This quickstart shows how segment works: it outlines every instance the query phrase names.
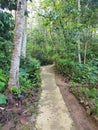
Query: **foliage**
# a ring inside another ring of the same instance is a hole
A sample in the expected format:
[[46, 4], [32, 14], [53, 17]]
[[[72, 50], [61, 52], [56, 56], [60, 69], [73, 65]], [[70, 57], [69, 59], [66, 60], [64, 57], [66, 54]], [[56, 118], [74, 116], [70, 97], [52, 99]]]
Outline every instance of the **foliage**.
[[[98, 69], [97, 62], [98, 52], [97, 54], [98, 46], [98, 35], [97, 31], [98, 31], [97, 27], [98, 3], [96, 0], [95, 1], [89, 0], [87, 1], [83, 0], [79, 2], [81, 6], [79, 11], [78, 6], [78, 1], [73, 0], [64, 2], [63, 0], [59, 1], [58, 0], [52, 1], [48, 0], [48, 1], [43, 0], [40, 4], [40, 8], [41, 7], [38, 11], [38, 20], [40, 24], [37, 24], [37, 27], [33, 29], [33, 33], [31, 29], [28, 34], [28, 43], [27, 48], [28, 48], [27, 52], [29, 56], [33, 57], [33, 56], [40, 60], [41, 64], [44, 65], [55, 62], [56, 69], [62, 74], [72, 80], [79, 83], [86, 84], [90, 87], [97, 86], [98, 82]], [[79, 62], [79, 53], [81, 57], [81, 65]], [[80, 45], [80, 49], [79, 51], [78, 45]]]
[[11, 89], [10, 87], [10, 92], [14, 95], [19, 97], [21, 94], [21, 90], [16, 88], [17, 87], [12, 87]]
[[28, 90], [32, 90], [32, 88], [36, 87], [40, 87], [40, 80], [41, 82], [40, 75], [40, 64], [38, 60], [29, 58], [23, 59], [25, 58], [21, 58], [20, 73], [20, 81], [21, 91], [25, 91], [26, 92]]
[[94, 66], [98, 67], [98, 58], [94, 58], [91, 62], [93, 66]]
[[12, 87], [10, 90], [11, 93], [16, 96], [21, 97], [21, 94], [23, 93], [30, 94], [31, 96], [33, 88], [36, 87], [40, 87], [40, 81], [41, 83], [40, 74], [40, 64], [38, 60], [30, 58], [25, 58], [21, 57], [20, 71], [19, 73], [20, 87], [18, 90], [16, 87]]
[[8, 74], [10, 63], [11, 58], [12, 46], [13, 38], [14, 34], [13, 36], [14, 25], [14, 21], [12, 15], [10, 13], [4, 12], [1, 11], [0, 14], [0, 33], [1, 31], [0, 36], [0, 51], [1, 49], [0, 54], [0, 69], [1, 67], [8, 76]]
[[87, 114], [91, 114], [96, 115], [98, 116], [98, 89], [94, 88], [96, 87], [91, 88], [85, 87], [78, 87], [74, 84], [72, 82], [73, 91], [76, 96], [80, 99], [80, 103], [82, 100], [82, 104], [83, 102], [84, 104], [89, 106], [90, 111], [91, 112]]
[[7, 39], [5, 40], [11, 40], [12, 38], [13, 32], [12, 31], [14, 28], [14, 22], [12, 14], [6, 12], [2, 12], [1, 10], [0, 15], [0, 29], [1, 35], [0, 33], [0, 38], [3, 37]]
[[79, 64], [75, 66], [74, 71], [74, 81], [77, 81], [82, 83], [86, 83], [90, 85], [93, 85], [91, 84], [95, 85], [96, 85], [96, 84], [98, 81], [98, 68], [94, 66], [92, 66], [85, 64], [86, 65], [82, 64]]
[[0, 104], [6, 104], [6, 97], [2, 94], [0, 92]]
[[4, 74], [2, 69], [0, 69], [0, 92], [2, 92], [6, 89], [5, 88], [7, 82], [7, 79], [5, 75]]
[[94, 66], [87, 64], [83, 64], [75, 63], [70, 59], [63, 59], [56, 57], [55, 60], [56, 67], [59, 72], [65, 76], [69, 77], [69, 79], [73, 79], [76, 83], [77, 82], [85, 84], [89, 84], [89, 86], [93, 86], [94, 85], [96, 86], [98, 82], [98, 68], [95, 66]]
[[36, 29], [32, 32], [29, 32], [28, 36], [28, 40], [26, 41], [28, 41], [27, 46], [27, 55], [33, 57], [31, 58], [35, 58], [39, 60], [41, 64], [41, 65], [45, 65], [50, 64], [52, 63], [52, 59], [51, 58], [53, 53], [53, 49], [52, 49], [51, 45], [47, 44], [50, 42], [50, 39], [47, 39], [47, 42], [45, 36], [39, 31], [41, 30]]
[[[31, 51], [31, 56], [39, 60], [42, 66], [43, 65], [52, 64], [52, 59], [50, 58], [51, 52], [52, 51], [47, 48], [45, 49], [44, 47], [44, 49], [37, 47], [36, 46], [32, 52]], [[36, 52], [37, 52], [37, 53], [36, 54]]]
[[56, 67], [58, 71], [62, 74], [64, 75], [62, 76], [67, 76], [71, 78], [72, 78], [73, 71], [73, 67], [74, 65], [73, 61], [70, 60], [72, 59], [62, 59], [57, 57], [55, 60]]
[[6, 12], [0, 11], [0, 69], [1, 67], [0, 72], [0, 92], [3, 92], [5, 90], [7, 83], [9, 70], [11, 57], [12, 48], [13, 36], [14, 22], [13, 18], [11, 14]]
[[9, 0], [11, 1], [7, 0], [6, 1], [4, 0], [0, 0], [0, 4], [1, 2], [0, 7], [0, 8], [5, 9], [6, 8], [10, 10], [14, 10], [12, 9], [16, 10], [17, 0]]

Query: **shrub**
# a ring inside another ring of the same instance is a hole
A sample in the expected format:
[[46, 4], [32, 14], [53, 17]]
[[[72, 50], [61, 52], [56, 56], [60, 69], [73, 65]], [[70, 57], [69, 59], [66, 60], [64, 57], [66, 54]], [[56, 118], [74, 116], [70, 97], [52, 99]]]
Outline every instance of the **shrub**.
[[39, 87], [40, 85], [40, 80], [41, 82], [40, 75], [40, 64], [38, 60], [29, 58], [23, 59], [22, 57], [21, 61], [20, 70], [20, 83], [22, 90], [25, 89], [23, 90], [28, 89], [32, 89], [34, 87]]
[[74, 62], [70, 60], [72, 59], [62, 59], [57, 57], [55, 60], [55, 64], [58, 71], [62, 74], [64, 74], [62, 75], [66, 77], [67, 75], [71, 80], [73, 78], [73, 74]]
[[91, 62], [93, 66], [94, 66], [98, 67], [98, 58], [94, 58]]
[[98, 116], [98, 89], [94, 88], [80, 87], [79, 87], [72, 85], [73, 89], [73, 93], [78, 97], [81, 102], [82, 100], [82, 104], [83, 102], [85, 106], [86, 104], [84, 103], [87, 103], [90, 109], [90, 113], [88, 114], [93, 114]]
[[53, 60], [52, 62], [51, 56], [52, 54], [52, 49], [48, 47], [46, 48], [41, 48], [40, 46], [40, 49], [37, 45], [37, 47], [34, 47], [31, 53], [31, 56], [39, 60], [41, 64], [41, 65], [45, 65], [52, 64]]
[[68, 77], [70, 78], [68, 79], [72, 79], [76, 82], [85, 84], [89, 84], [89, 86], [94, 86], [92, 85], [96, 86], [98, 82], [98, 70], [97, 66], [94, 66], [86, 64], [80, 64], [76, 62], [76, 63], [74, 62], [70, 59], [62, 59], [57, 56], [56, 58], [55, 56], [55, 64], [56, 68], [63, 76]]
[[3, 71], [4, 70], [0, 69], [0, 92], [4, 91], [6, 84], [6, 77], [3, 73]]
[[97, 76], [98, 71], [97, 67], [88, 65], [89, 64], [76, 64], [76, 66], [74, 68], [74, 81], [82, 83], [86, 83], [90, 85], [93, 85], [98, 82], [98, 74]]

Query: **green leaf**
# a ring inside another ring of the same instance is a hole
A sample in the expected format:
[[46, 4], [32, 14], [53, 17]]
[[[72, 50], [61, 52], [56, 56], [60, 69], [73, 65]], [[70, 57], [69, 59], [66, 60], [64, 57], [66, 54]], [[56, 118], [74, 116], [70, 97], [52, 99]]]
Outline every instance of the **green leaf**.
[[5, 83], [0, 81], [0, 87], [4, 87], [5, 85]]
[[2, 92], [3, 91], [5, 87], [5, 83], [0, 81], [0, 92]]
[[5, 95], [4, 95], [0, 93], [0, 104], [6, 104], [7, 102], [6, 103], [6, 99]]
[[98, 107], [98, 104], [96, 104], [96, 107]]

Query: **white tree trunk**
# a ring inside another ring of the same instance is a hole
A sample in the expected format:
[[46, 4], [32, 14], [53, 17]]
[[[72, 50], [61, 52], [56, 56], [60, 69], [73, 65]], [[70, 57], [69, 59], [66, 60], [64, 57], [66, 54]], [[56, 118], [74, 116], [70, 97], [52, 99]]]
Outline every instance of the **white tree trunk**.
[[87, 50], [87, 42], [85, 43], [84, 52], [84, 64], [86, 64], [86, 60]]
[[80, 0], [78, 0], [78, 9], [79, 11], [81, 7]]
[[[80, 64], [81, 62], [81, 56], [80, 49], [81, 51], [80, 42], [80, 34], [79, 32], [79, 36], [78, 39], [79, 37], [78, 46], [78, 58]], [[78, 10], [80, 11], [81, 6], [80, 1], [81, 0], [78, 0]], [[80, 22], [80, 16], [79, 14], [78, 21], [78, 25]]]
[[19, 88], [19, 71], [20, 59], [21, 49], [22, 37], [23, 31], [24, 25], [23, 27], [24, 13], [24, 2], [25, 4], [26, 0], [17, 0], [17, 4], [16, 19], [15, 26], [14, 41], [14, 48], [13, 50], [11, 63], [10, 74], [8, 85], [9, 88], [14, 87]]
[[78, 48], [78, 58], [80, 65], [81, 63], [81, 58], [80, 49], [81, 51], [80, 45], [80, 41], [79, 39]]
[[[24, 21], [24, 27], [22, 40], [21, 55], [25, 58], [26, 58], [26, 49], [27, 35], [27, 16], [25, 15], [24, 19], [23, 23]], [[27, 11], [27, 2], [25, 2], [24, 10]]]

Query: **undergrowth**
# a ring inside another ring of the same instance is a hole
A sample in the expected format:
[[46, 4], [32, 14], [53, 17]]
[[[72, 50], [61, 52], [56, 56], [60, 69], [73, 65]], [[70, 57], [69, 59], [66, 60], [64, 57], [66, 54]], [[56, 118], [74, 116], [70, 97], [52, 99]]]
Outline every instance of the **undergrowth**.
[[80, 103], [81, 101], [88, 110], [89, 108], [89, 114], [93, 115], [97, 115], [98, 117], [98, 64], [97, 60], [93, 61], [89, 62], [91, 63], [85, 64], [80, 64], [71, 60], [72, 59], [65, 59], [57, 57], [55, 57], [55, 64], [57, 71], [63, 75], [63, 76], [68, 78], [70, 80], [71, 84], [70, 86], [71, 86], [72, 91], [80, 101]]
[[[29, 58], [23, 59], [25, 58], [21, 58], [20, 69], [19, 75], [20, 83], [20, 88], [18, 89], [14, 87], [13, 86], [10, 90], [11, 94], [17, 97], [21, 97], [22, 93], [30, 95], [32, 95], [34, 87], [35, 88], [39, 88], [41, 84], [40, 71], [40, 64], [38, 60]], [[6, 89], [7, 83], [7, 79], [5, 75], [4, 74], [2, 69], [0, 69], [0, 104], [5, 104], [7, 103], [6, 98], [3, 94], [3, 93]]]

